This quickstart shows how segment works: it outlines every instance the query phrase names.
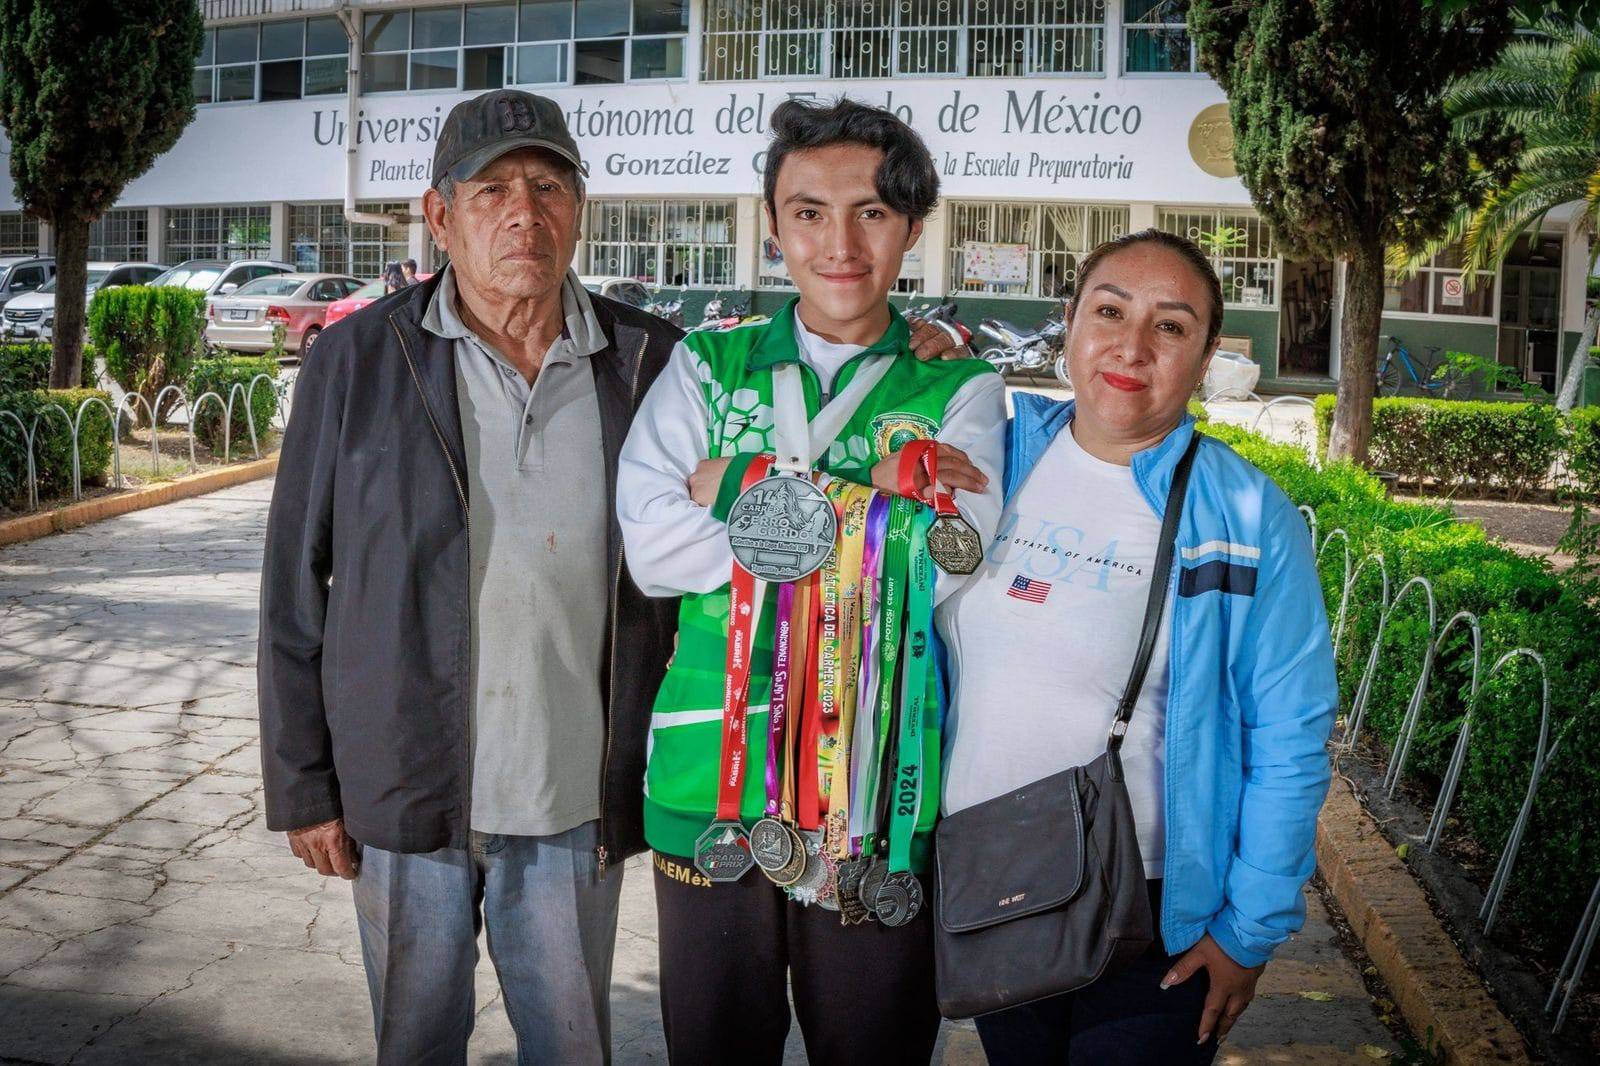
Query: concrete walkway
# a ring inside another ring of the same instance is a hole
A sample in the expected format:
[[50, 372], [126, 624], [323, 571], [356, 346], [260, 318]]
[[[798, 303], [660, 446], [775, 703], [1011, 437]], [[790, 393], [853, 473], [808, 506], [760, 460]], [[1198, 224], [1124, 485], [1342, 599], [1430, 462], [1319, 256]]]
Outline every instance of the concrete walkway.
[[[94, 525], [0, 551], [0, 1061], [43, 1063], [283, 1063], [371, 1061], [373, 1040], [348, 885], [309, 873], [262, 824], [253, 669], [261, 541], [272, 482], [259, 482]], [[1312, 894], [1307, 931], [1281, 952], [1219, 1061], [1230, 1063], [1373, 1062], [1373, 1051], [1394, 1051], [1353, 967], [1339, 952], [1320, 901]], [[656, 1007], [655, 924], [648, 872], [637, 859], [627, 868], [613, 990], [616, 1062], [664, 1062]], [[480, 1021], [472, 1044], [474, 1062], [514, 1062], [512, 1037], [486, 957], [479, 970]], [[948, 1064], [984, 1061], [971, 1027], [946, 1026], [939, 1057]], [[789, 1059], [804, 1062], [797, 1039]]]

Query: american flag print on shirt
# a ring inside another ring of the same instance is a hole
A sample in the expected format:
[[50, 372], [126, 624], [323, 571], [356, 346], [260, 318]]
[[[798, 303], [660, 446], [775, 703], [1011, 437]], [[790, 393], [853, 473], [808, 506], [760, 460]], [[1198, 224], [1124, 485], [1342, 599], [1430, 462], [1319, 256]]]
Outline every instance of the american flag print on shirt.
[[1030, 603], [1040, 604], [1044, 602], [1052, 587], [1050, 583], [1037, 579], [1031, 579], [1022, 575], [1017, 575], [1007, 590], [1007, 595]]

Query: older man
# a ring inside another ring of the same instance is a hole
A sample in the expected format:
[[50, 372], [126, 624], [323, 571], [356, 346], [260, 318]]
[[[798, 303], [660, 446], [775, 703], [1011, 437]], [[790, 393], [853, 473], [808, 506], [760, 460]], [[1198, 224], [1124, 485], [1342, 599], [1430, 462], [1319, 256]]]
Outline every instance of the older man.
[[423, 205], [431, 231], [452, 264], [428, 282], [403, 289], [327, 331], [298, 382], [267, 530], [258, 671], [268, 827], [288, 831], [292, 852], [317, 871], [352, 879], [382, 1063], [464, 1062], [472, 1023], [477, 930], [484, 926], [523, 1062], [598, 1062], [609, 1056], [609, 986], [623, 858], [643, 849], [641, 791], [649, 707], [673, 644], [673, 605], [643, 597], [626, 574], [612, 500], [618, 453], [638, 403], [682, 334], [664, 321], [585, 291], [571, 270], [584, 198], [582, 159], [555, 102], [521, 92], [495, 91], [457, 105], [443, 124]]

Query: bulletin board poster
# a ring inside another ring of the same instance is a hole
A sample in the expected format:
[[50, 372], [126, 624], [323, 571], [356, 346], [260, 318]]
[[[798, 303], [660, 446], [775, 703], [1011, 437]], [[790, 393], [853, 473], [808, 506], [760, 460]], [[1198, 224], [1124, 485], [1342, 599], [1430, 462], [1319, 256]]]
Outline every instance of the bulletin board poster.
[[774, 238], [769, 236], [764, 238], [761, 244], [761, 252], [760, 273], [762, 277], [779, 278], [788, 278], [789, 275], [780, 246]]
[[969, 241], [963, 244], [963, 275], [965, 280], [997, 284], [1026, 285], [1028, 280], [1029, 257], [1029, 245]]

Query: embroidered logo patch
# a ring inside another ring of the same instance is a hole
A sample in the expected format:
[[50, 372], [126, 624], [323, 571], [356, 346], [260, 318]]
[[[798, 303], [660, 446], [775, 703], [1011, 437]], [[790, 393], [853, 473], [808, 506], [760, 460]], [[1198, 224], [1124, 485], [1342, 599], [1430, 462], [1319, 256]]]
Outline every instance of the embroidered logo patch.
[[932, 420], [922, 415], [905, 412], [890, 412], [875, 417], [871, 423], [874, 444], [880, 457], [888, 457], [913, 440], [933, 438], [938, 428]]

